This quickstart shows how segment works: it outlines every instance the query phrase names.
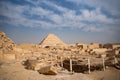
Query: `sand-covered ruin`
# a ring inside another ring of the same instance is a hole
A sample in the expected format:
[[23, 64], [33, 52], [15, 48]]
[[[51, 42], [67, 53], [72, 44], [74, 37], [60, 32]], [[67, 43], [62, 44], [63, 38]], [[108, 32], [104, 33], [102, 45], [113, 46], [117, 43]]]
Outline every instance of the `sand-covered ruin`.
[[120, 80], [120, 44], [105, 44], [93, 43], [89, 44], [81, 43], [67, 44], [65, 43], [56, 36], [54, 34], [50, 34], [41, 41], [40, 44], [15, 44], [4, 32], [0, 32], [0, 80]]

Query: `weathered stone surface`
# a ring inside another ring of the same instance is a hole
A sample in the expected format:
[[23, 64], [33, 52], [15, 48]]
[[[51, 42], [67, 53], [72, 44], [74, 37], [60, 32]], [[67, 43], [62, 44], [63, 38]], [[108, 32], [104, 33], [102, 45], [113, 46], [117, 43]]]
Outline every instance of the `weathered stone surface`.
[[6, 60], [15, 60], [15, 54], [3, 54], [3, 59]]
[[15, 45], [13, 41], [9, 38], [8, 38], [4, 32], [0, 32], [0, 51], [3, 51], [0, 53], [7, 53], [13, 50], [13, 48]]
[[94, 49], [99, 48], [99, 44], [95, 43], [90, 43], [92, 44], [88, 45], [89, 50], [90, 49]]
[[47, 65], [43, 62], [40, 62], [36, 60], [28, 60], [26, 61], [25, 61], [24, 65], [25, 65], [27, 69], [35, 70], [39, 70], [42, 66], [43, 67]]
[[0, 32], [0, 59], [3, 60], [14, 60], [15, 58], [14, 50], [13, 50], [15, 45], [13, 41], [9, 38], [8, 38], [4, 32]]
[[113, 49], [120, 48], [120, 44], [113, 44], [112, 47]]
[[80, 43], [76, 43], [76, 46], [79, 48], [84, 49], [84, 50], [88, 48], [87, 45], [88, 44]]
[[58, 73], [56, 68], [52, 66], [48, 66], [44, 67], [37, 71], [40, 72], [38, 73], [49, 75], [56, 75]]
[[99, 48], [97, 49], [93, 49], [89, 52], [96, 54], [105, 54], [108, 50], [105, 48]]

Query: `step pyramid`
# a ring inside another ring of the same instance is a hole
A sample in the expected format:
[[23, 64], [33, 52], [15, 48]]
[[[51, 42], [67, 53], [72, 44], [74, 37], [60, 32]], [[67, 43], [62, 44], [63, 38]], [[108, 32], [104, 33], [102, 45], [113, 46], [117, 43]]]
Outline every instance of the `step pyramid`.
[[65, 45], [65, 43], [56, 36], [54, 34], [50, 34], [48, 35], [41, 41], [40, 45], [43, 46], [52, 46]]

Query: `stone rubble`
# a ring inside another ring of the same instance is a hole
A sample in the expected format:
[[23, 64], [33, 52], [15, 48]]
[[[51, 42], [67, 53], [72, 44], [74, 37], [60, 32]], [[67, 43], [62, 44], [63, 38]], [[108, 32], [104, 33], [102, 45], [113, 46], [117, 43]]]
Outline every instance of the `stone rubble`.
[[[61, 67], [61, 63], [65, 61], [71, 59], [76, 60], [76, 65], [80, 64], [82, 64], [78, 62], [81, 61], [82, 61], [84, 65], [88, 65], [85, 63], [88, 58], [90, 58], [91, 62], [91, 65], [97, 65], [102, 64], [102, 56], [105, 55], [105, 64], [106, 66], [113, 65], [120, 64], [120, 44], [117, 44], [117, 46], [113, 44], [113, 45], [108, 44], [106, 48], [106, 44], [101, 44], [95, 43], [89, 44], [81, 43], [77, 43], [70, 45], [66, 44], [53, 34], [49, 34], [39, 45], [31, 44], [19, 44], [19, 45], [14, 43], [11, 39], [6, 36], [4, 32], [0, 32], [0, 59], [5, 60], [13, 60], [17, 61], [24, 62], [24, 66], [26, 66], [26, 69], [34, 70], [39, 72], [40, 73], [48, 74], [52, 74], [52, 73], [56, 75], [58, 72], [59, 67]], [[116, 57], [118, 63], [115, 64], [111, 62], [114, 62], [114, 58], [112, 57]], [[64, 63], [62, 64], [64, 65], [61, 70], [64, 68], [68, 69], [69, 70], [68, 68], [64, 67], [65, 66]], [[111, 47], [111, 45], [113, 46], [115, 47]], [[67, 64], [69, 65], [69, 61]], [[77, 72], [77, 70], [74, 71]], [[81, 66], [84, 67], [86, 66]], [[116, 65], [118, 66], [120, 65]]]

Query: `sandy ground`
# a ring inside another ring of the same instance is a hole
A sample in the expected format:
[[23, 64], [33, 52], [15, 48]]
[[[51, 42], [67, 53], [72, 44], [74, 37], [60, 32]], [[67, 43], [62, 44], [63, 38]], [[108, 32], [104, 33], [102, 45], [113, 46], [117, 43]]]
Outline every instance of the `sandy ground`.
[[120, 70], [114, 69], [116, 68], [109, 68], [111, 67], [108, 68], [104, 71], [97, 71], [93, 72], [86, 76], [92, 77], [94, 80], [120, 80]]
[[66, 72], [61, 72], [57, 75], [46, 75], [40, 74], [36, 71], [30, 70], [25, 69], [23, 65], [19, 62], [8, 62], [6, 63], [0, 64], [0, 80], [120, 80], [120, 70], [118, 70], [114, 68], [109, 68], [105, 71], [98, 71], [92, 72], [89, 74], [75, 73], [71, 75], [70, 73]]

